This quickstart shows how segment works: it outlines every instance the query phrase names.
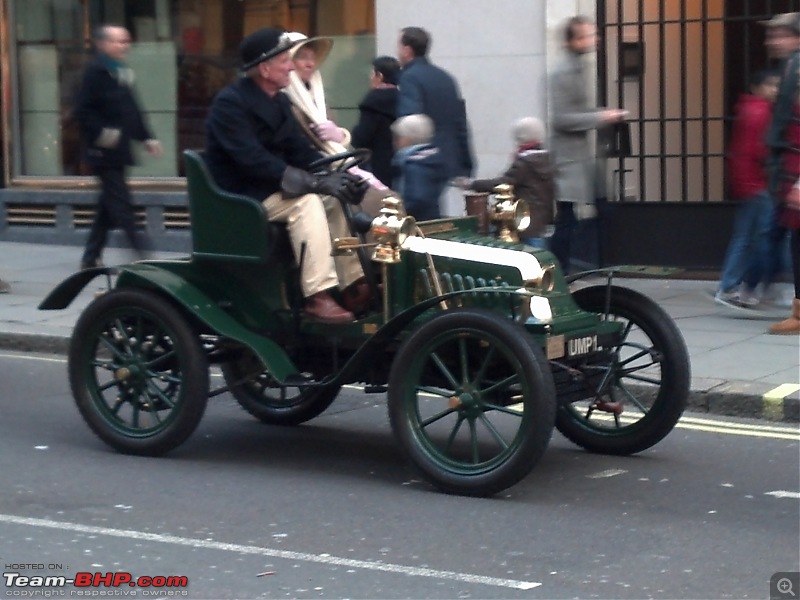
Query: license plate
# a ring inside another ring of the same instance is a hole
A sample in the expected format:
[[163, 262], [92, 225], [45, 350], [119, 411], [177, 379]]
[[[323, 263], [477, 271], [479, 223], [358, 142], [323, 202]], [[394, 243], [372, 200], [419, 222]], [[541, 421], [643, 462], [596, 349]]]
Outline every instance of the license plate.
[[574, 357], [589, 354], [596, 351], [598, 347], [598, 339], [596, 334], [594, 335], [585, 336], [569, 339], [566, 342], [566, 355], [569, 357]]

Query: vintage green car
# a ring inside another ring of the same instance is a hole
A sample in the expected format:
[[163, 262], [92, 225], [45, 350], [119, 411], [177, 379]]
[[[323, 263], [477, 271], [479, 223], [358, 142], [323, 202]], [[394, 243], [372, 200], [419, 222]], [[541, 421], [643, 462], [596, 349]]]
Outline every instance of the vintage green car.
[[[229, 392], [251, 415], [270, 425], [299, 425], [321, 414], [334, 401], [344, 384], [360, 384], [366, 393], [386, 394], [391, 425], [399, 444], [425, 479], [445, 492], [479, 496], [496, 494], [523, 479], [544, 453], [555, 427], [568, 439], [592, 452], [626, 455], [650, 448], [670, 432], [685, 408], [689, 386], [689, 363], [685, 343], [669, 316], [648, 297], [612, 283], [613, 270], [593, 273], [594, 285], [565, 278], [551, 253], [479, 233], [476, 217], [449, 218], [417, 224], [397, 211], [397, 201], [388, 197], [368, 236], [337, 241], [337, 252], [360, 252], [377, 300], [354, 323], [326, 324], [303, 316], [297, 265], [281, 227], [267, 222], [260, 202], [219, 190], [211, 179], [200, 152], [185, 152], [193, 244], [191, 256], [178, 260], [147, 260], [111, 269], [101, 267], [75, 273], [55, 288], [41, 304], [40, 309], [64, 309], [94, 277], [106, 275], [109, 289], [91, 301], [76, 323], [69, 352], [69, 378], [76, 403], [87, 424], [105, 443], [124, 453], [161, 456], [184, 442], [198, 426], [210, 397]], [[210, 391], [209, 365], [219, 365], [226, 385]], [[358, 152], [333, 158], [351, 160]]]

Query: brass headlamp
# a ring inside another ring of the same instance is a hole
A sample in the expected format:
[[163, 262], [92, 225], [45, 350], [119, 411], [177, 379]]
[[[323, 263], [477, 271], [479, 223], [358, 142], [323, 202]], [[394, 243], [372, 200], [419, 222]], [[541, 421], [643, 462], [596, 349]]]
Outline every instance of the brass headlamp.
[[519, 242], [518, 232], [528, 229], [531, 221], [529, 209], [526, 203], [515, 198], [512, 185], [506, 184], [501, 184], [494, 188], [493, 195], [495, 203], [490, 213], [490, 219], [498, 224], [498, 238], [507, 242]]
[[377, 217], [372, 221], [371, 232], [377, 243], [372, 259], [377, 262], [391, 264], [401, 262], [400, 248], [405, 240], [413, 234], [416, 223], [413, 217], [401, 215], [401, 203], [400, 199], [392, 196], [388, 196], [383, 199], [383, 205]]

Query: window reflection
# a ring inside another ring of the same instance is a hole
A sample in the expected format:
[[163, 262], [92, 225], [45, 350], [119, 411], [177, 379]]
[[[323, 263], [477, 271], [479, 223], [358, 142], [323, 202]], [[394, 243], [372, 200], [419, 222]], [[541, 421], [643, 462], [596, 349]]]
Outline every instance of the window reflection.
[[158, 160], [140, 152], [138, 165], [130, 171], [133, 177], [171, 177], [183, 175], [181, 151], [204, 146], [204, 123], [211, 100], [217, 91], [237, 76], [238, 46], [243, 36], [261, 27], [278, 26], [312, 35], [329, 35], [335, 39], [334, 50], [325, 65], [326, 90], [335, 118], [344, 126], [352, 125], [357, 115], [357, 103], [368, 87], [365, 75], [374, 54], [374, 0], [11, 0], [16, 47], [15, 119], [11, 133], [16, 151], [11, 169], [16, 175], [39, 177], [89, 175], [82, 162], [77, 128], [70, 118], [71, 103], [80, 81], [83, 67], [90, 57], [90, 32], [101, 22], [124, 24], [131, 32], [134, 42], [128, 59], [136, 74], [136, 90], [151, 127], [164, 146], [165, 155]]

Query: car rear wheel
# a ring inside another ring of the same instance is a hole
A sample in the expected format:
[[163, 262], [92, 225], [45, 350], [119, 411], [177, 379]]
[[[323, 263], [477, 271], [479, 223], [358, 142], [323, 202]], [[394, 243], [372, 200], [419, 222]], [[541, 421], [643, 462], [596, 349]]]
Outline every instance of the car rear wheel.
[[197, 338], [183, 316], [164, 299], [150, 292], [136, 289], [116, 289], [94, 300], [79, 317], [71, 339], [69, 353], [69, 373], [71, 388], [80, 413], [89, 426], [104, 442], [121, 452], [143, 455], [161, 455], [177, 447], [189, 437], [201, 420], [208, 400], [208, 373], [207, 360]]

